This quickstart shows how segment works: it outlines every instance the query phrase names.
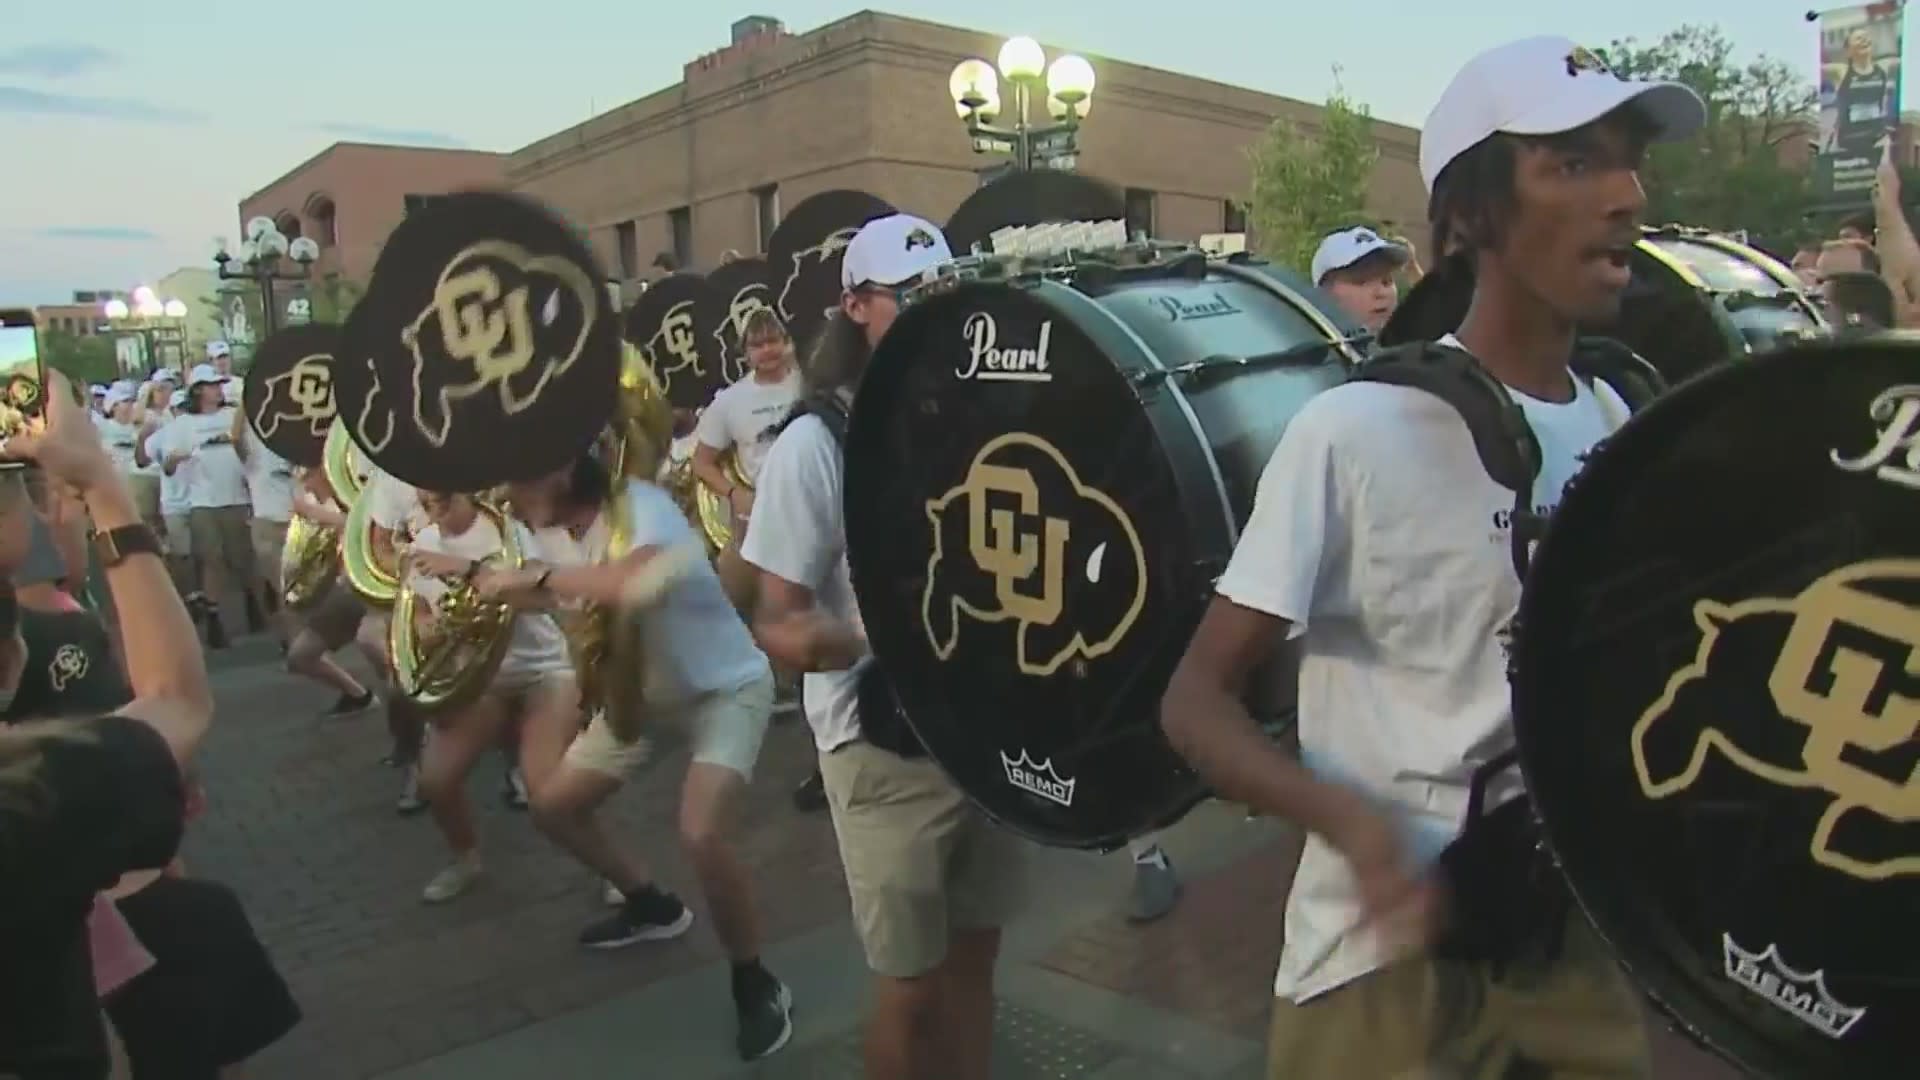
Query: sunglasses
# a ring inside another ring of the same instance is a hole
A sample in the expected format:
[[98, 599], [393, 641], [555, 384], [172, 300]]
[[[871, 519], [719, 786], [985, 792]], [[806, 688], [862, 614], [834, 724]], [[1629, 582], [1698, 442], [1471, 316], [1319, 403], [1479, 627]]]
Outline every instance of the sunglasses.
[[872, 282], [868, 282], [856, 287], [853, 291], [857, 294], [868, 294], [890, 296], [898, 303], [903, 303], [911, 289], [909, 285], [888, 285]]

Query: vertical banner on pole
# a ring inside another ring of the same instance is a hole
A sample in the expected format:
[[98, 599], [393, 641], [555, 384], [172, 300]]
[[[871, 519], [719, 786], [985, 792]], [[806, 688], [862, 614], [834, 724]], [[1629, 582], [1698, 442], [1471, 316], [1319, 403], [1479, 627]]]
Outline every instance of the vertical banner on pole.
[[1819, 15], [1820, 72], [1818, 141], [1814, 165], [1815, 200], [1828, 207], [1868, 204], [1883, 147], [1893, 138], [1900, 122], [1903, 2], [1895, 0], [1833, 9]]

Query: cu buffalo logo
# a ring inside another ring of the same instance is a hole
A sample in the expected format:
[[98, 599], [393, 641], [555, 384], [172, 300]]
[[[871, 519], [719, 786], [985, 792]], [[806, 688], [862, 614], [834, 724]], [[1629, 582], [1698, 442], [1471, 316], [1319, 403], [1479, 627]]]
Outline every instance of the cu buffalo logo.
[[87, 653], [77, 645], [67, 643], [60, 646], [48, 666], [49, 683], [56, 692], [62, 692], [85, 677], [90, 667], [90, 660]]
[[823, 311], [823, 316], [830, 313], [837, 304], [839, 289], [839, 262], [852, 239], [859, 231], [859, 226], [849, 226], [830, 233], [820, 243], [793, 253], [790, 268], [775, 303], [782, 321], [790, 325], [795, 323], [799, 310], [795, 305], [815, 300], [814, 292], [833, 301]]
[[933, 538], [922, 605], [923, 625], [935, 654], [943, 661], [954, 655], [966, 620], [987, 624], [1013, 623], [1015, 660], [1023, 674], [1048, 677], [1072, 659], [1090, 660], [1109, 653], [1123, 641], [1143, 611], [1147, 587], [1145, 553], [1134, 523], [1109, 496], [1083, 483], [1060, 450], [1035, 435], [1017, 432], [997, 436], [978, 452], [961, 484], [926, 505]]
[[1703, 599], [1693, 611], [1702, 636], [1694, 661], [1673, 674], [1660, 698], [1642, 714], [1632, 732], [1632, 754], [1641, 789], [1652, 800], [1671, 797], [1691, 789], [1715, 756], [1765, 783], [1821, 794], [1828, 801], [1809, 841], [1813, 862], [1858, 879], [1879, 880], [1920, 873], [1920, 605], [1920, 560], [1874, 560], [1835, 570], [1792, 597], [1759, 597], [1728, 604]]

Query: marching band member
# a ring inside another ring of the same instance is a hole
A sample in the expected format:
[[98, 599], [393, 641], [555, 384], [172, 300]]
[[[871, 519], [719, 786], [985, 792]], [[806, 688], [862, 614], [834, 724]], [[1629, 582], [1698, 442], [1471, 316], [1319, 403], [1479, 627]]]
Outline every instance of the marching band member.
[[[294, 625], [286, 659], [288, 670], [335, 690], [339, 695], [325, 715], [336, 719], [363, 713], [376, 703], [376, 695], [331, 658], [332, 653], [357, 642], [359, 626], [365, 614], [365, 606], [344, 582], [336, 582], [308, 613], [286, 612]], [[319, 526], [337, 531], [344, 527], [346, 515], [337, 502], [321, 468], [297, 470], [291, 498], [291, 512]], [[372, 671], [384, 670], [385, 649], [366, 658]]]
[[[428, 732], [424, 715], [391, 683], [392, 669], [388, 651], [390, 611], [367, 607], [357, 626], [356, 641], [363, 654], [375, 662], [375, 670], [388, 678], [387, 725], [393, 744], [387, 763], [403, 769], [403, 789], [395, 809], [403, 815], [417, 813], [427, 807], [420, 793], [420, 753]], [[398, 566], [406, 541], [428, 523], [415, 488], [373, 465], [359, 497], [369, 500], [370, 557], [381, 566]]]
[[[801, 384], [790, 334], [774, 310], [762, 307], [748, 317], [741, 336], [752, 374], [721, 389], [699, 417], [691, 468], [700, 482], [727, 502], [732, 513], [732, 545], [719, 555], [719, 569], [728, 594], [749, 612], [755, 572], [739, 558], [739, 547], [750, 514], [760, 466], [781, 424], [800, 397]], [[735, 455], [741, 483], [729, 474], [721, 459], [729, 450]]]
[[[693, 745], [678, 815], [682, 846], [699, 879], [720, 939], [731, 960], [738, 1053], [746, 1061], [771, 1055], [792, 1035], [790, 990], [760, 963], [761, 935], [750, 879], [734, 847], [735, 815], [763, 743], [773, 696], [772, 670], [727, 597], [694, 527], [663, 487], [638, 479], [625, 482], [624, 500], [631, 551], [608, 557], [610, 476], [598, 458], [585, 454], [571, 469], [510, 489], [513, 506], [539, 527], [534, 545], [547, 559], [515, 570], [484, 569], [475, 580], [480, 592], [529, 607], [620, 605], [649, 577], [668, 580], [662, 593], [638, 610], [645, 660], [641, 672], [608, 672], [603, 678], [638, 677], [646, 723], [685, 727]], [[631, 730], [640, 717], [611, 718], [600, 710], [582, 732], [576, 727], [528, 738], [522, 759], [532, 786], [534, 816], [544, 832], [619, 889], [624, 901], [617, 912], [583, 930], [579, 942], [589, 948], [609, 948], [679, 936], [689, 928], [694, 916], [679, 898], [657, 886], [650, 867], [607, 839], [595, 813], [645, 755], [645, 743]], [[640, 476], [656, 471], [640, 463]]]
[[[467, 892], [483, 873], [476, 832], [465, 791], [466, 779], [481, 756], [507, 738], [513, 722], [519, 720], [521, 741], [536, 740], [553, 732], [578, 729], [579, 688], [565, 637], [551, 616], [543, 612], [522, 612], [514, 616], [507, 651], [490, 684], [475, 702], [431, 714], [433, 736], [427, 743], [420, 773], [420, 790], [456, 861], [430, 879], [421, 896], [428, 903], [445, 903]], [[448, 578], [471, 583], [506, 544], [503, 536], [472, 495], [421, 491], [418, 499], [428, 523], [416, 533], [403, 559], [403, 576], [410, 579], [421, 604], [414, 609], [417, 626], [429, 650], [451, 630], [444, 624], [441, 604], [449, 591]], [[518, 521], [503, 516], [504, 527], [515, 531], [523, 550], [532, 546], [532, 538]]]
[[[1643, 1077], [1649, 1066], [1640, 1005], [1612, 958], [1577, 912], [1494, 917], [1469, 902], [1481, 890], [1513, 883], [1455, 877], [1448, 934], [1437, 936], [1434, 860], [1462, 834], [1474, 774], [1514, 742], [1505, 649], [1520, 592], [1510, 536], [1487, 534], [1515, 498], [1487, 475], [1459, 413], [1425, 390], [1356, 381], [1320, 393], [1293, 417], [1260, 478], [1254, 509], [1208, 609], [1166, 691], [1161, 718], [1170, 740], [1219, 794], [1300, 824], [1309, 834], [1287, 902], [1270, 1039], [1269, 1076]], [[1542, 448], [1530, 503], [1551, 508], [1586, 452], [1625, 419], [1628, 407], [1610, 386], [1570, 375], [1578, 325], [1613, 318], [1630, 279], [1628, 257], [1647, 201], [1638, 174], [1649, 141], [1688, 137], [1705, 120], [1702, 102], [1685, 86], [1625, 81], [1572, 41], [1541, 36], [1498, 47], [1472, 59], [1442, 94], [1421, 132], [1420, 163], [1430, 192], [1435, 248], [1474, 263], [1473, 300], [1456, 333], [1427, 348], [1459, 348], [1508, 389]], [[1241, 696], [1256, 665], [1299, 637], [1299, 761], [1257, 727]], [[1533, 853], [1499, 850], [1485, 864], [1526, 868]], [[1537, 907], [1512, 895], [1515, 911]]]

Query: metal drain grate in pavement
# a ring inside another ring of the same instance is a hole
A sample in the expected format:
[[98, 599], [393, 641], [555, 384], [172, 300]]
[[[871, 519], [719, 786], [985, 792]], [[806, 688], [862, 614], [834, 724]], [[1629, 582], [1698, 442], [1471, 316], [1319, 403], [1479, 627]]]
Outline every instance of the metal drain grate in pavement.
[[[1082, 1080], [1121, 1056], [1125, 1048], [1087, 1031], [1060, 1023], [1046, 1015], [1002, 1001], [996, 1005], [994, 1080]], [[856, 1080], [861, 1076], [860, 1035], [858, 1028], [819, 1044], [782, 1053], [751, 1071], [756, 1080]]]

